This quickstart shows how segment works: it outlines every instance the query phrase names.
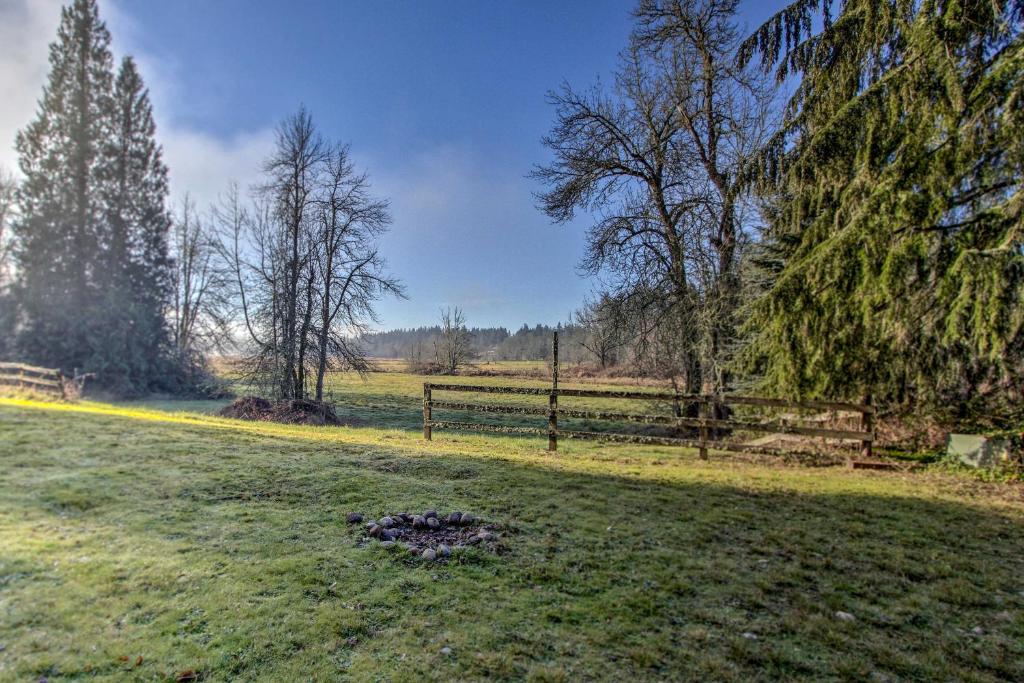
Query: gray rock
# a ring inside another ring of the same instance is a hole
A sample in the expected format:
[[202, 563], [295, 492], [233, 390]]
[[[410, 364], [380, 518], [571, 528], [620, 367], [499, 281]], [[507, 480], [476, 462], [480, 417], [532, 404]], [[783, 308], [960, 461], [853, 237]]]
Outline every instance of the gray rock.
[[852, 622], [856, 620], [856, 617], [852, 614], [847, 612], [841, 611], [836, 611], [834, 616], [841, 621]]
[[449, 514], [447, 520], [448, 524], [459, 524], [461, 521], [462, 513], [459, 511], [454, 511]]
[[383, 530], [381, 527], [373, 523], [368, 530], [368, 534], [372, 537], [378, 537], [382, 534]]
[[976, 626], [970, 630], [973, 635], [977, 635], [979, 636], [984, 634], [984, 629], [980, 626]]
[[441, 647], [440, 653], [447, 656], [452, 654], [452, 648], [446, 646], [442, 648]]
[[427, 526], [432, 529], [436, 529], [440, 528], [440, 524], [439, 520], [435, 517], [430, 517], [426, 519]]
[[478, 535], [468, 538], [465, 544], [470, 545], [475, 545], [480, 543], [483, 539]]
[[394, 520], [389, 516], [385, 516], [378, 521], [378, 525], [387, 528], [394, 526]]
[[468, 525], [473, 524], [476, 520], [475, 516], [470, 513], [463, 513], [461, 517], [460, 523], [463, 525]]
[[380, 540], [385, 541], [394, 541], [398, 536], [397, 531], [389, 529], [383, 531], [380, 536]]
[[389, 549], [395, 546], [397, 542], [390, 540], [386, 540], [381, 543], [381, 547], [388, 549]]
[[743, 638], [751, 640], [757, 640], [758, 638], [756, 634], [749, 632], [745, 632], [741, 634]]
[[437, 554], [433, 549], [428, 548], [423, 551], [421, 556], [424, 560], [431, 561], [436, 560]]
[[426, 519], [422, 516], [418, 515], [413, 518], [413, 528], [423, 528], [427, 526]]
[[357, 512], [347, 513], [346, 520], [349, 523], [358, 523], [363, 521], [363, 515]]
[[481, 531], [478, 535], [481, 541], [488, 542], [496, 540], [496, 535], [490, 532], [486, 531]]
[[442, 557], [447, 557], [451, 555], [451, 550], [449, 546], [445, 544], [440, 544], [437, 549], [437, 554]]
[[413, 555], [418, 556], [420, 555], [421, 551], [417, 546], [413, 545], [409, 545], [407, 548], [408, 552]]
[[423, 516], [426, 518], [437, 518], [438, 515], [436, 510], [431, 509], [424, 512]]

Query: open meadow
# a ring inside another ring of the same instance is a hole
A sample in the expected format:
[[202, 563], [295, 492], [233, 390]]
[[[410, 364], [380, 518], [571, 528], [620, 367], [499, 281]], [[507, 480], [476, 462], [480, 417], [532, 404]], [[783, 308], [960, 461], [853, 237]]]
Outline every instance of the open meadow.
[[[798, 678], [845, 680], [1019, 680], [1024, 678], [1024, 498], [1019, 484], [994, 484], [935, 468], [911, 473], [853, 471], [835, 467], [804, 467], [714, 453], [705, 463], [692, 450], [569, 441], [550, 454], [541, 438], [439, 432], [427, 443], [420, 432], [421, 376], [392, 372], [333, 377], [330, 390], [349, 426], [321, 428], [235, 421], [204, 414], [224, 402], [58, 403], [0, 398], [0, 680], [460, 680], [770, 680]], [[363, 526], [345, 523], [352, 510], [371, 516], [428, 509], [472, 511], [495, 527], [501, 538], [492, 548], [472, 547], [434, 564], [365, 540]], [[472, 383], [509, 382], [509, 378], [473, 377]]]
[[0, 0], [0, 659], [0, 683], [315, 681], [749, 682], [794, 681], [1024, 683], [1024, 0], [648, 0], [479, 2]]

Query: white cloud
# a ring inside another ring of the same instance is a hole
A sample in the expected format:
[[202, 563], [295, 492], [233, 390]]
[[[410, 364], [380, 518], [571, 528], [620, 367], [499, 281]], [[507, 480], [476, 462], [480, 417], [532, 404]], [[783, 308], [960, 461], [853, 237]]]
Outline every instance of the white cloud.
[[257, 180], [263, 160], [268, 156], [273, 144], [273, 136], [270, 129], [253, 133], [239, 133], [226, 138], [219, 138], [200, 131], [168, 127], [159, 135], [165, 151], [165, 163], [169, 166], [172, 194], [176, 201], [187, 191], [201, 208], [214, 203], [232, 181], [237, 182], [243, 190]]
[[60, 0], [4, 0], [0, 5], [0, 103], [0, 166], [13, 171], [17, 169], [17, 159], [14, 147], [15, 134], [30, 121], [34, 114], [48, 70], [48, 44], [54, 40], [59, 22], [61, 4]]
[[[256, 180], [262, 160], [268, 153], [273, 143], [272, 129], [241, 131], [221, 136], [176, 123], [175, 103], [183, 100], [174, 62], [150, 57], [141, 46], [146, 42], [131, 18], [113, 2], [101, 0], [100, 12], [111, 31], [116, 60], [126, 53], [134, 57], [151, 93], [158, 130], [158, 139], [164, 148], [165, 160], [170, 169], [173, 201], [188, 191], [201, 208], [214, 201], [232, 180], [244, 187]], [[15, 135], [35, 116], [38, 100], [48, 73], [48, 46], [56, 37], [63, 0], [0, 0], [0, 103], [0, 167], [17, 171], [17, 158], [14, 148]]]

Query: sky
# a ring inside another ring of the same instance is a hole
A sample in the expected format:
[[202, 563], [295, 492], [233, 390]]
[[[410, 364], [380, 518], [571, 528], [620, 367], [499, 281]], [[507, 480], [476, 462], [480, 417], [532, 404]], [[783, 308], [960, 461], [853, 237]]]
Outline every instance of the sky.
[[[304, 104], [327, 139], [349, 143], [358, 166], [369, 173], [375, 193], [392, 201], [393, 226], [380, 244], [392, 271], [405, 283], [409, 299], [380, 301], [381, 329], [436, 324], [441, 307], [462, 306], [471, 327], [564, 322], [596, 285], [576, 269], [584, 249], [587, 216], [556, 226], [537, 208], [534, 193], [541, 189], [528, 172], [551, 157], [540, 141], [554, 120], [545, 94], [566, 82], [580, 89], [611, 80], [618, 53], [628, 42], [633, 2], [626, 0], [430, 0], [259, 2], [252, 0], [100, 0], [100, 12], [112, 34], [115, 58], [131, 53], [152, 93], [160, 140], [170, 172], [173, 203], [189, 192], [201, 208], [214, 202], [232, 180], [244, 187], [258, 181], [260, 164], [272, 149], [274, 127]], [[59, 22], [61, 0], [0, 0], [0, 166], [15, 170], [14, 136], [32, 119], [47, 70], [47, 52]], [[752, 30], [784, 3], [750, 0], [742, 5], [740, 23]]]

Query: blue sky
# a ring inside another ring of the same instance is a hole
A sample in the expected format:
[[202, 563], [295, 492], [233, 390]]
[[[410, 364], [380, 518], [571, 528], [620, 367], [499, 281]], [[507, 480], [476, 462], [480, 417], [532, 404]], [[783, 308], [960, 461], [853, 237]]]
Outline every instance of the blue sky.
[[[381, 302], [382, 328], [435, 323], [442, 306], [462, 305], [472, 326], [564, 321], [594, 285], [575, 271], [583, 246], [586, 221], [555, 227], [534, 205], [535, 183], [526, 177], [532, 166], [549, 158], [540, 142], [554, 116], [544, 94], [564, 81], [581, 88], [611, 77], [618, 51], [627, 43], [633, 3], [625, 0], [529, 1], [258, 2], [235, 0], [178, 0], [171, 2], [100, 0], [101, 11], [111, 28], [116, 52], [135, 54], [151, 88], [176, 198], [188, 190], [201, 204], [214, 201], [230, 180], [251, 183], [270, 145], [274, 125], [304, 102], [326, 136], [350, 143], [357, 162], [369, 172], [377, 192], [393, 201], [394, 226], [381, 245], [393, 271], [407, 284], [410, 300]], [[23, 57], [6, 56], [0, 70], [30, 62], [33, 72], [17, 84], [13, 71], [0, 77], [9, 97], [45, 71], [45, 43], [53, 39], [59, 9], [57, 0], [9, 0], [15, 4], [0, 12], [0, 23], [25, 25], [15, 38], [25, 44]], [[742, 18], [752, 28], [782, 4], [778, 2], [748, 2]], [[21, 107], [0, 120], [0, 134], [13, 141], [11, 126], [28, 122]]]

